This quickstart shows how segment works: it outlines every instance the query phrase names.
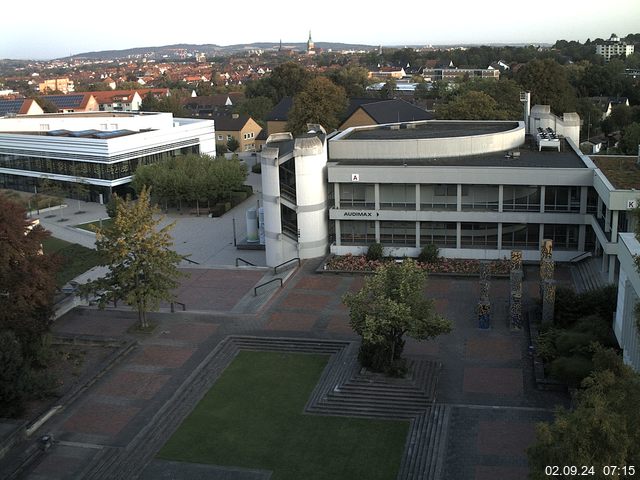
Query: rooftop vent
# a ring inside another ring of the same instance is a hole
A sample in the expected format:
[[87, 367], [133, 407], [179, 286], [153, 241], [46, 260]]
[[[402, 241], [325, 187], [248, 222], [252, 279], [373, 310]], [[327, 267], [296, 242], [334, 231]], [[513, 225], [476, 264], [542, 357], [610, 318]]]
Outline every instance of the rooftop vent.
[[388, 125], [386, 128], [389, 130], [398, 130], [400, 129], [400, 125], [399, 124], [396, 124], [392, 125]]

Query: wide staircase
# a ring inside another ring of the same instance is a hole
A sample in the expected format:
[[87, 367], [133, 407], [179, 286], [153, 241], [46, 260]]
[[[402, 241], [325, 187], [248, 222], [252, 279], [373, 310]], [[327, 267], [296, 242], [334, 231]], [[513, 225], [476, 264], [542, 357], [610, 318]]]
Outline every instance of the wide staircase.
[[575, 287], [576, 293], [583, 293], [599, 289], [609, 284], [607, 274], [601, 272], [601, 267], [602, 257], [591, 257], [571, 264], [570, 269], [574, 287]]

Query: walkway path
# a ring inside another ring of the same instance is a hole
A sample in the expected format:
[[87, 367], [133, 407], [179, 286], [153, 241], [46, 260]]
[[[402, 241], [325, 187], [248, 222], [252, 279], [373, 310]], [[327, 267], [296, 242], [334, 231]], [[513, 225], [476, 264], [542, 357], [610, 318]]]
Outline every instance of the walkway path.
[[[339, 299], [345, 292], [357, 290], [363, 283], [363, 276], [314, 274], [317, 262], [309, 261], [293, 275], [282, 289], [256, 309], [244, 310], [245, 301], [253, 286], [265, 272], [225, 270], [210, 270], [198, 280], [203, 290], [199, 296], [214, 313], [155, 314], [159, 326], [152, 335], [134, 337], [139, 345], [102, 377], [77, 400], [48, 421], [39, 433], [52, 432], [58, 442], [25, 476], [32, 480], [100, 477], [103, 459], [129, 448], [142, 439], [143, 432], [158, 432], [153, 426], [163, 421], [158, 415], [178, 393], [185, 380], [196, 374], [208, 358], [228, 335], [243, 335], [352, 341], [357, 339], [348, 324], [348, 312]], [[443, 363], [436, 395], [439, 409], [441, 460], [438, 479], [522, 479], [527, 473], [525, 449], [533, 441], [535, 422], [551, 419], [554, 405], [566, 403], [563, 396], [534, 389], [524, 332], [510, 332], [506, 326], [508, 279], [492, 280], [490, 293], [494, 309], [492, 330], [477, 330], [474, 309], [478, 292], [478, 280], [431, 277], [426, 292], [435, 299], [436, 309], [455, 322], [455, 331], [434, 341], [419, 343], [408, 339], [405, 351], [412, 359]], [[125, 330], [136, 321], [130, 312], [79, 309], [62, 318], [53, 328], [56, 333], [78, 334], [89, 333], [98, 336], [132, 338]], [[530, 300], [538, 293], [535, 276], [528, 271], [523, 290]], [[161, 444], [163, 438], [153, 437], [153, 444]], [[191, 403], [198, 399], [185, 394]], [[148, 468], [159, 468], [156, 462]]]

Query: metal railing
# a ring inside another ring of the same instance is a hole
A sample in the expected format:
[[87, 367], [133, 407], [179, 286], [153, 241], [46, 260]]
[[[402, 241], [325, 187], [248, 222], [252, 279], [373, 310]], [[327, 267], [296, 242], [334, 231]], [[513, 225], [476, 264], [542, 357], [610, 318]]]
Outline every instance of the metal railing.
[[274, 274], [277, 274], [277, 269], [286, 265], [294, 261], [297, 261], [299, 267], [301, 265], [301, 261], [299, 257], [295, 257], [280, 264], [274, 267]]
[[256, 265], [250, 262], [239, 257], [238, 256], [235, 260], [235, 266], [238, 267], [240, 261], [250, 266], [256, 266]]
[[186, 311], [186, 304], [176, 301], [174, 301], [170, 303], [170, 309], [171, 313], [174, 313], [175, 311], [175, 304], [177, 304], [181, 306], [182, 307], [182, 311]]
[[588, 252], [584, 252], [574, 257], [569, 260], [569, 263], [576, 263], [584, 259], [588, 258], [592, 256], [592, 252], [590, 251], [586, 251]]
[[277, 281], [281, 282], [280, 283], [280, 288], [284, 287], [283, 286], [283, 279], [281, 278], [275, 278], [273, 279], [268, 281], [255, 287], [254, 290], [254, 296], [257, 296], [257, 292], [259, 288], [263, 287]]
[[183, 256], [182, 259], [190, 263], [200, 265], [200, 263], [192, 260], [187, 257], [188, 256]]

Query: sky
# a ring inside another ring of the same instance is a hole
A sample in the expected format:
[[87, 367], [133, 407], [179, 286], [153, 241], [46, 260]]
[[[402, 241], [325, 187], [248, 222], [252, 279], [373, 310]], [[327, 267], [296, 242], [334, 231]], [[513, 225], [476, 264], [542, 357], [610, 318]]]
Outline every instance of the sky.
[[608, 38], [612, 32], [622, 37], [630, 33], [640, 33], [640, 0], [572, 0], [523, 2], [511, 0], [462, 0], [456, 1], [426, 0], [374, 1], [324, 0], [312, 3], [299, 0], [245, 0], [237, 4], [212, 0], [192, 0], [188, 2], [158, 2], [152, 6], [149, 2], [114, 0], [107, 2], [91, 2], [71, 0], [56, 4], [43, 0], [33, 0], [28, 3], [29, 8], [16, 15], [6, 14], [0, 34], [0, 58], [23, 59], [49, 59], [93, 51], [168, 45], [178, 43], [229, 45], [256, 42], [306, 42], [310, 29], [315, 42], [339, 42], [389, 46], [455, 44], [520, 43], [552, 43], [559, 39], [584, 41], [588, 38]]

